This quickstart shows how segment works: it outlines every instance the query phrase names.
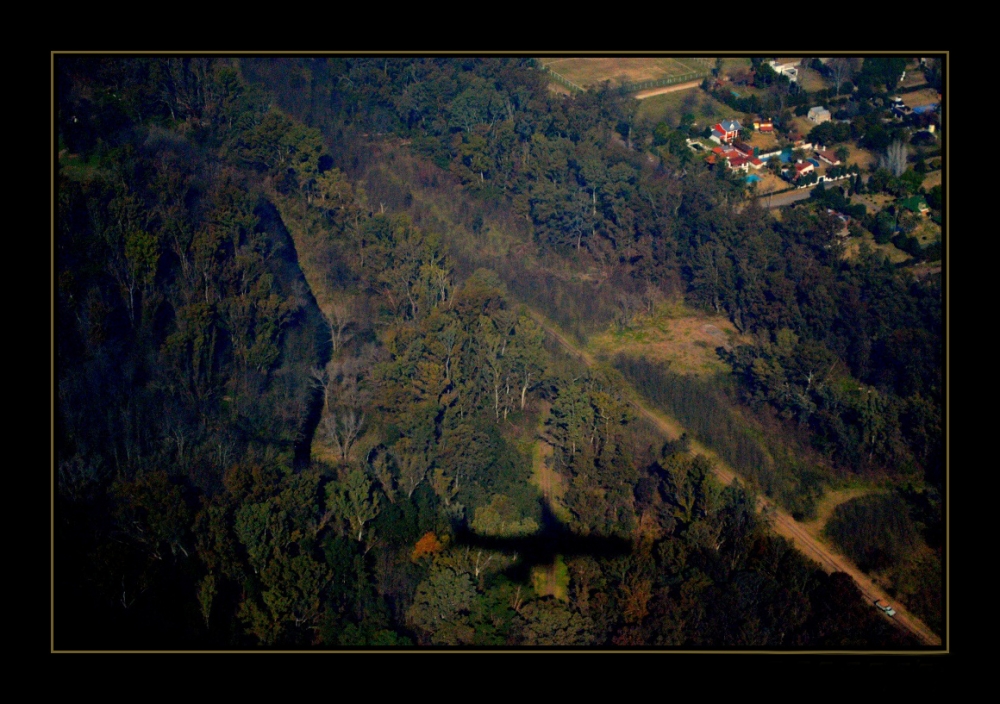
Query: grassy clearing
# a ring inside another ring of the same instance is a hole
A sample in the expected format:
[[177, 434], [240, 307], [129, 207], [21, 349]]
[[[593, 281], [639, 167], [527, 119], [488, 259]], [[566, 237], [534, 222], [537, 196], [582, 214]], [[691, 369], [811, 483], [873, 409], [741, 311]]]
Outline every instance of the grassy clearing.
[[732, 110], [725, 105], [717, 101], [700, 89], [691, 89], [649, 97], [642, 100], [638, 112], [639, 119], [655, 124], [662, 121], [674, 128], [678, 125], [683, 114], [690, 113], [696, 117], [696, 126], [701, 128], [732, 116]]
[[911, 108], [915, 108], [940, 102], [940, 96], [938, 92], [932, 88], [928, 88], [905, 94], [901, 96], [905, 105]]
[[722, 59], [721, 75], [732, 76], [734, 72], [744, 71], [748, 70], [752, 65], [750, 57], [726, 57]]
[[531, 573], [532, 585], [538, 597], [552, 596], [564, 602], [568, 601], [568, 593], [569, 577], [568, 568], [562, 556], [557, 555], [553, 564], [546, 566], [537, 566], [533, 568]]
[[921, 186], [927, 191], [936, 186], [941, 185], [942, 179], [941, 175], [942, 173], [940, 169], [926, 174]]
[[868, 150], [859, 147], [852, 143], [845, 144], [849, 152], [847, 163], [857, 165], [863, 169], [866, 169], [876, 161], [875, 155]]
[[926, 246], [941, 238], [941, 226], [932, 221], [928, 218], [922, 218], [917, 226], [910, 234], [917, 239], [921, 246]]
[[794, 116], [791, 121], [791, 125], [794, 131], [801, 135], [803, 139], [807, 138], [810, 131], [817, 125], [805, 116]]
[[761, 179], [757, 184], [757, 191], [758, 195], [763, 195], [786, 189], [790, 184], [786, 181], [762, 168], [755, 172]]
[[777, 148], [779, 143], [777, 137], [774, 132], [766, 132], [754, 131], [746, 142], [749, 146], [759, 148], [763, 153]]
[[864, 204], [869, 214], [874, 213], [879, 211], [894, 201], [892, 196], [885, 194], [856, 194], [850, 197], [850, 201], [853, 205], [859, 203]]
[[828, 82], [826, 78], [817, 71], [811, 68], [798, 67], [798, 77], [800, 86], [806, 91], [813, 92], [826, 89], [832, 87], [832, 82]]
[[684, 62], [668, 57], [616, 57], [612, 58], [580, 57], [538, 59], [541, 63], [568, 80], [586, 88], [598, 85], [607, 79], [617, 86], [623, 78], [625, 82], [635, 82], [660, 79], [689, 73], [700, 68], [697, 62]]
[[728, 374], [731, 370], [718, 356], [715, 351], [718, 346], [735, 344], [742, 339], [726, 316], [708, 314], [690, 309], [677, 299], [659, 304], [650, 315], [638, 315], [629, 330], [611, 329], [591, 337], [586, 350], [598, 358], [610, 358], [620, 352], [670, 364], [669, 368], [676, 373], [709, 376], [721, 373]]
[[861, 238], [848, 238], [846, 242], [844, 254], [844, 259], [851, 259], [857, 256], [859, 252], [861, 242], [865, 242], [869, 248], [884, 255], [893, 265], [909, 261], [912, 259], [908, 254], [900, 250], [890, 243], [884, 244], [879, 244], [875, 242], [874, 237], [871, 233], [865, 232]]

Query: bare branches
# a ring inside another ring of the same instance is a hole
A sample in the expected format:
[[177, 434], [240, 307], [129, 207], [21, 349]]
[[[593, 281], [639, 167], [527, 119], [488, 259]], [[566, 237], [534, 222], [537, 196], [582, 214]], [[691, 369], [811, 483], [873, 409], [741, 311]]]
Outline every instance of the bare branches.
[[906, 171], [908, 151], [907, 146], [902, 142], [897, 140], [890, 144], [884, 155], [880, 155], [879, 160], [879, 165], [888, 170], [896, 177], [900, 176]]

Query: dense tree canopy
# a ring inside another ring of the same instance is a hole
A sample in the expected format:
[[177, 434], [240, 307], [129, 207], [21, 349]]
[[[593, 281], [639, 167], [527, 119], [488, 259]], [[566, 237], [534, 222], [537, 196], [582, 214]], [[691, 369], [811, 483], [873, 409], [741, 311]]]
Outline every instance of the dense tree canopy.
[[[745, 196], [743, 181], [693, 163], [679, 133], [639, 123], [629, 94], [608, 86], [568, 98], [553, 96], [527, 59], [317, 58], [311, 59], [66, 57], [57, 60], [59, 162], [56, 245], [57, 647], [334, 647], [422, 645], [825, 647], [908, 644], [837, 575], [827, 576], [767, 529], [745, 484], [719, 489], [708, 461], [677, 444], [660, 445], [633, 412], [617, 378], [554, 354], [526, 304], [610, 324], [584, 287], [548, 297], [515, 255], [493, 268], [456, 261], [455, 236], [367, 193], [362, 152], [377, 140], [404, 140], [427, 180], [453, 178], [468, 202], [506, 210], [545, 256], [596, 272], [622, 328], [654, 290], [682, 294], [693, 305], [725, 314], [754, 341], [727, 356], [745, 402], [808, 428], [817, 448], [852, 471], [888, 467], [941, 482], [941, 283], [908, 279], [869, 252], [845, 261], [831, 219], [794, 210], [778, 224]], [[531, 483], [540, 461], [567, 484], [556, 511]]]

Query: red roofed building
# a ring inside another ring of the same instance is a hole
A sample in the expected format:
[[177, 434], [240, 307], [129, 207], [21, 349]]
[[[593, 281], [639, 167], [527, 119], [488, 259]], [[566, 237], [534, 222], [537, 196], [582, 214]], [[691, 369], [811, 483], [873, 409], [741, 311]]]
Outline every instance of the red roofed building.
[[774, 128], [772, 120], [766, 120], [759, 123], [759, 131], [764, 132], [773, 132]]
[[811, 162], [805, 161], [804, 162], [795, 164], [794, 168], [795, 170], [795, 179], [807, 173], [814, 171], [815, 167]]
[[737, 137], [738, 133], [743, 127], [737, 120], [725, 120], [713, 126], [711, 135], [721, 142], [726, 143], [730, 143]]
[[826, 150], [817, 152], [818, 157], [823, 161], [831, 165], [835, 166], [840, 164], [841, 162], [832, 151]]
[[764, 163], [765, 162], [755, 156], [749, 159], [750, 164], [753, 168], [757, 169], [761, 168]]
[[747, 170], [747, 166], [749, 162], [749, 159], [743, 156], [728, 157], [728, 163], [730, 168], [733, 169]]

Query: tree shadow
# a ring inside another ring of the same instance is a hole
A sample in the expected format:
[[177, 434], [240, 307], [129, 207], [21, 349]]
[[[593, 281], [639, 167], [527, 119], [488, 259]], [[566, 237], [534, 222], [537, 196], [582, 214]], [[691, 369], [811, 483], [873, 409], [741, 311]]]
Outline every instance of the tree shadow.
[[542, 511], [540, 529], [533, 534], [514, 537], [487, 536], [474, 533], [466, 524], [456, 528], [454, 545], [517, 555], [516, 563], [502, 572], [515, 582], [528, 581], [533, 567], [551, 565], [558, 554], [564, 558], [586, 555], [599, 559], [610, 559], [628, 554], [633, 550], [631, 541], [617, 536], [595, 535], [582, 535], [572, 531], [557, 518], [546, 501], [540, 500]]

